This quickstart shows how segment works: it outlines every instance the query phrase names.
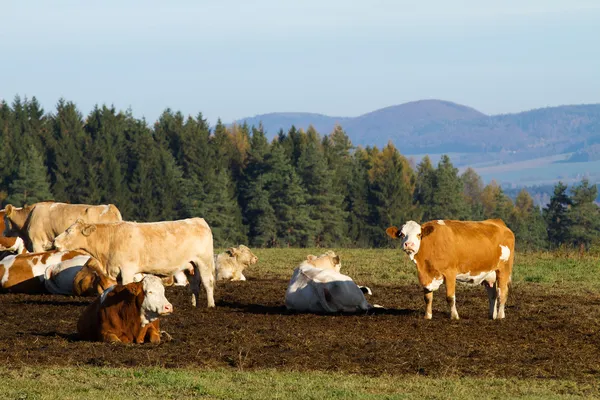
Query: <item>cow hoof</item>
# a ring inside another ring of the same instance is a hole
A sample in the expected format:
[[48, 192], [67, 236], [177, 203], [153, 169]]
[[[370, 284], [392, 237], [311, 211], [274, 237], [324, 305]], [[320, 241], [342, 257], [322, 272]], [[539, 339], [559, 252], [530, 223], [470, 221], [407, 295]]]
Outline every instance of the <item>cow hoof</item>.
[[431, 320], [432, 318], [432, 314], [426, 313], [424, 317], [425, 320]]

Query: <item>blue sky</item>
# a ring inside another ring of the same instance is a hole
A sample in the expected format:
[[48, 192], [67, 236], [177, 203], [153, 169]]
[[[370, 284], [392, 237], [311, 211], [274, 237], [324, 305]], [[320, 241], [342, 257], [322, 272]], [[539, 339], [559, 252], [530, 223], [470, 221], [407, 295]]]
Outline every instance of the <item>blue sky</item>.
[[355, 116], [386, 106], [422, 99], [435, 98], [466, 104], [490, 115], [564, 104], [600, 103], [600, 0], [528, 0], [483, 1], [429, 0], [417, 1], [282, 0], [160, 1], [23, 1], [3, 2], [0, 12], [0, 97], [12, 102], [15, 95], [36, 96], [47, 111], [52, 111], [60, 96], [75, 102], [86, 115], [95, 104], [112, 104], [119, 109], [132, 108], [134, 116], [153, 122], [166, 107], [194, 115], [201, 111], [213, 124], [219, 116], [225, 122], [258, 114], [281, 111], [315, 112], [338, 116]]

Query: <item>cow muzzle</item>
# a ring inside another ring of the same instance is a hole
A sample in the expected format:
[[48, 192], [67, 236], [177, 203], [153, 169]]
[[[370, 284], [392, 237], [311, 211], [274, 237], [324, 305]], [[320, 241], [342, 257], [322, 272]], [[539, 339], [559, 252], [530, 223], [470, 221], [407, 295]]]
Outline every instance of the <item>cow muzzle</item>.
[[172, 313], [173, 311], [173, 305], [169, 303], [164, 305], [161, 312], [160, 311], [160, 315], [167, 315]]

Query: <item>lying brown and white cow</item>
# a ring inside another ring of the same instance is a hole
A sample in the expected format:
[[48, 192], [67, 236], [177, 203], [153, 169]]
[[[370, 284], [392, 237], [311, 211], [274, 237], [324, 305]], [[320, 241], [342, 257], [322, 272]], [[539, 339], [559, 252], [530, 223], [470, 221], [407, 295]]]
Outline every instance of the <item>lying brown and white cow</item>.
[[63, 232], [78, 219], [91, 223], [106, 222], [116, 222], [122, 220], [121, 212], [113, 204], [105, 205], [68, 204], [56, 202], [42, 202], [19, 209], [9, 204], [5, 208], [5, 236], [19, 236], [24, 240], [28, 251], [39, 252], [52, 249], [52, 244], [56, 236]]
[[117, 284], [116, 280], [110, 278], [94, 267], [95, 259], [89, 258], [84, 265], [70, 265], [63, 263], [57, 264], [46, 268], [44, 275], [44, 283], [47, 291], [53, 294], [84, 296], [96, 296], [101, 294], [108, 288]]
[[90, 224], [79, 220], [56, 238], [53, 245], [59, 250], [82, 250], [88, 253], [97, 261], [102, 272], [114, 280], [120, 278], [122, 284], [133, 282], [135, 274], [142, 273], [164, 276], [169, 276], [193, 266], [195, 272], [191, 276], [192, 304], [196, 305], [199, 297], [201, 280], [207, 294], [208, 307], [214, 307], [214, 294], [215, 268], [213, 254], [213, 236], [210, 228], [203, 218], [193, 218], [184, 220], [147, 223], [125, 222]]
[[231, 247], [224, 252], [217, 255], [216, 258], [216, 268], [217, 280], [245, 281], [246, 279], [243, 273], [244, 268], [257, 263], [258, 259], [247, 246], [243, 245], [236, 247]]
[[294, 271], [286, 292], [285, 301], [287, 309], [304, 312], [326, 313], [367, 311], [372, 307], [364, 297], [364, 292], [371, 293], [369, 289], [358, 287], [351, 278], [338, 272], [341, 266], [339, 257], [332, 252], [328, 252], [318, 257], [310, 255]]
[[133, 282], [126, 285], [115, 285], [108, 289], [85, 309], [78, 322], [77, 327], [78, 333], [81, 339], [95, 341], [133, 343], [142, 343], [147, 342], [160, 343], [160, 337], [159, 316], [171, 314], [174, 308], [165, 296], [165, 290], [160, 278], [152, 275], [147, 275], [139, 282]]
[[46, 291], [44, 280], [44, 274], [47, 268], [57, 265], [67, 268], [85, 265], [90, 256], [80, 251], [69, 251], [65, 252], [51, 251], [39, 253], [29, 253], [18, 255], [13, 255], [0, 260], [0, 280], [2, 290], [10, 292], [29, 293], [45, 293]]
[[451, 313], [451, 319], [460, 319], [456, 309], [455, 292], [456, 281], [476, 285], [483, 284], [486, 288], [489, 299], [489, 317], [493, 319], [505, 317], [505, 306], [513, 266], [515, 237], [512, 231], [499, 219], [481, 221], [464, 221], [444, 220], [430, 221], [422, 225], [410, 220], [399, 229], [395, 227], [389, 227], [386, 231], [389, 236], [402, 239], [402, 248], [416, 264], [420, 283], [424, 289], [424, 298], [426, 306], [425, 319], [432, 319], [432, 308], [433, 292], [444, 282], [446, 287], [446, 297]]

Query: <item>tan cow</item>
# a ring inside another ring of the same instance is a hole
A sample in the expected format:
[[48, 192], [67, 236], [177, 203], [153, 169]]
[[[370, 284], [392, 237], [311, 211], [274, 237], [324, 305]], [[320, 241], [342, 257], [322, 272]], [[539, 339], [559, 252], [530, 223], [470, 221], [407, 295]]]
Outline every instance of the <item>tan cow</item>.
[[55, 202], [41, 202], [21, 209], [16, 208], [9, 204], [5, 208], [5, 236], [20, 236], [24, 241], [29, 251], [39, 252], [51, 249], [54, 238], [65, 230], [78, 219], [91, 223], [122, 221], [121, 212], [113, 204], [105, 205], [70, 204]]
[[160, 337], [159, 316], [166, 315], [173, 312], [173, 307], [165, 296], [164, 286], [159, 278], [148, 274], [139, 282], [133, 282], [126, 285], [115, 285], [108, 289], [85, 309], [78, 321], [77, 328], [79, 337], [84, 340], [111, 342], [136, 343], [150, 342], [155, 343], [160, 343]]
[[231, 247], [226, 251], [216, 256], [216, 266], [217, 280], [245, 281], [246, 279], [243, 273], [244, 268], [257, 263], [258, 259], [247, 246], [241, 245], [237, 247]]
[[[420, 225], [413, 221], [409, 221], [400, 228], [390, 226], [386, 231], [390, 237], [402, 239], [402, 248], [416, 264], [419, 282], [424, 287], [424, 298], [426, 306], [425, 319], [432, 319], [432, 306], [433, 292], [444, 282], [446, 287], [446, 298], [451, 311], [451, 319], [460, 319], [456, 309], [455, 292], [456, 281], [469, 284], [484, 285], [488, 293], [489, 301], [489, 317], [493, 319], [505, 317], [505, 306], [513, 266], [515, 237], [512, 231], [499, 219], [483, 221], [465, 221], [443, 220], [431, 221]], [[498, 307], [498, 296], [500, 300]]]
[[214, 295], [215, 269], [212, 231], [203, 218], [193, 218], [184, 220], [147, 223], [125, 222], [91, 224], [78, 220], [55, 239], [54, 244], [57, 249], [64, 250], [80, 249], [88, 253], [99, 262], [101, 270], [112, 279], [119, 279], [123, 285], [134, 281], [134, 276], [138, 273], [143, 273], [161, 276], [169, 276], [193, 266], [195, 272], [191, 276], [192, 304], [197, 306], [200, 290], [200, 279], [206, 291], [208, 307], [214, 307]]
[[116, 280], [110, 278], [98, 270], [96, 261], [89, 257], [84, 265], [70, 265], [63, 263], [57, 264], [46, 268], [44, 275], [44, 283], [47, 291], [53, 294], [57, 294], [83, 296], [96, 296], [103, 293], [107, 289], [112, 286], [117, 284]]
[[66, 268], [84, 265], [90, 257], [86, 254], [80, 251], [70, 251], [64, 252], [50, 251], [39, 253], [31, 253], [9, 256], [0, 261], [0, 280], [2, 290], [10, 292], [27, 293], [47, 293], [44, 282], [44, 274], [47, 268], [52, 266], [59, 265]]

